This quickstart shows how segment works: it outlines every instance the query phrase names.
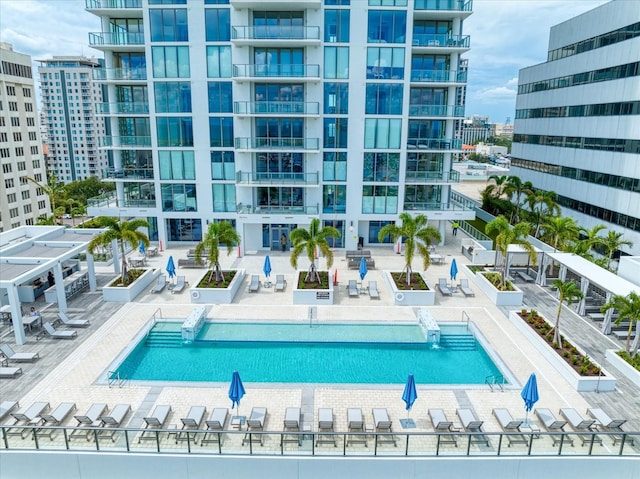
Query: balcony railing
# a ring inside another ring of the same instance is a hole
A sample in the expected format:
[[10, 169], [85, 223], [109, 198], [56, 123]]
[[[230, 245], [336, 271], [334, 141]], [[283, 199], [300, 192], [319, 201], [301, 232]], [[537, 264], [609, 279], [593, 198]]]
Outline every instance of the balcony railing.
[[154, 179], [154, 170], [151, 168], [126, 168], [121, 169], [116, 169], [112, 168], [106, 169], [102, 171], [102, 179]]
[[459, 171], [450, 170], [443, 180], [443, 172], [415, 171], [407, 171], [405, 177], [405, 183], [459, 183], [460, 179]]
[[459, 11], [472, 11], [473, 2], [470, 0], [465, 1], [463, 0], [415, 0], [414, 9], [416, 10]]
[[290, 149], [313, 150], [319, 150], [319, 138], [301, 138], [279, 137], [259, 137], [255, 138], [249, 137], [240, 137], [235, 139], [235, 148], [240, 149]]
[[116, 194], [114, 191], [108, 193], [87, 199], [87, 207], [117, 207], [118, 205]]
[[320, 113], [319, 102], [297, 102], [275, 101], [261, 101], [259, 102], [234, 102], [234, 113], [241, 115], [280, 114], [298, 114], [317, 115]]
[[142, 0], [85, 0], [85, 5], [87, 10], [102, 9], [142, 9]]
[[409, 117], [464, 117], [465, 107], [456, 105], [409, 105]]
[[141, 32], [128, 33], [130, 32], [89, 32], [89, 42], [91, 46], [114, 45], [144, 45], [144, 34]]
[[143, 81], [147, 79], [147, 73], [145, 68], [102, 68], [98, 69], [92, 69], [93, 80], [100, 81]]
[[99, 114], [149, 114], [149, 104], [140, 102], [116, 102], [114, 103], [100, 103], [96, 104], [96, 112]]
[[407, 138], [407, 149], [424, 149], [447, 150], [459, 150], [462, 146], [462, 139], [448, 139], [426, 138]]
[[99, 145], [102, 147], [151, 147], [151, 136], [106, 136], [99, 138]]
[[467, 79], [467, 70], [412, 70], [411, 75], [411, 82], [425, 82], [448, 83], [466, 83]]
[[409, 211], [471, 211], [474, 209], [460, 205], [454, 204], [444, 204], [437, 202], [418, 202], [404, 201], [404, 210]]
[[315, 215], [319, 214], [319, 205], [312, 206], [296, 205], [257, 205], [259, 206], [245, 205], [240, 202], [237, 206], [237, 212], [243, 214], [274, 214], [297, 215]]
[[233, 66], [233, 71], [232, 75], [234, 78], [241, 77], [259, 78], [270, 77], [303, 78], [320, 78], [320, 66], [316, 64], [237, 64]]
[[470, 48], [470, 36], [466, 35], [430, 34], [413, 34], [412, 46], [417, 47], [425, 47], [432, 48], [430, 47], [466, 48]]
[[264, 26], [233, 26], [231, 32], [233, 40], [320, 40], [320, 28], [316, 26], [307, 26], [266, 25]]
[[315, 185], [319, 185], [319, 176], [318, 172], [304, 173], [283, 173], [261, 172], [246, 172], [238, 171], [236, 174], [236, 183], [243, 184], [273, 185], [292, 184]]

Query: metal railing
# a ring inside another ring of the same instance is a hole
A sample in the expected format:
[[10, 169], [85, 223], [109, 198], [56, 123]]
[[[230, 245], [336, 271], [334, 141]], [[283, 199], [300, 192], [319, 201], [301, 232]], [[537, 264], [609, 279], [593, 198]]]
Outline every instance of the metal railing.
[[142, 0], [85, 0], [86, 9], [142, 9]]
[[231, 26], [231, 36], [232, 40], [299, 40], [320, 40], [320, 28], [317, 26], [269, 25], [261, 26]]
[[123, 169], [119, 169], [109, 168], [102, 171], [102, 179], [116, 179], [120, 178], [127, 179], [154, 179], [154, 168], [132, 168], [124, 167]]
[[421, 149], [444, 150], [460, 150], [462, 147], [462, 139], [430, 138], [407, 138], [407, 149], [410, 150]]
[[122, 388], [129, 380], [125, 377], [121, 379], [119, 371], [108, 371], [107, 375], [108, 385], [109, 388], [115, 387]]
[[91, 46], [112, 45], [144, 45], [144, 33], [140, 32], [89, 32], [89, 42]]
[[442, 48], [446, 47], [451, 48], [453, 47], [458, 48], [470, 48], [470, 36], [466, 35], [431, 34], [413, 34], [412, 46], [417, 47], [438, 47]]
[[450, 83], [467, 83], [467, 70], [411, 70], [411, 82], [427, 82]]
[[307, 78], [320, 78], [320, 65], [316, 64], [234, 64], [233, 67], [232, 77], [284, 77]]
[[473, 226], [469, 223], [465, 221], [459, 221], [459, 227], [468, 234], [472, 237], [478, 240], [485, 241], [493, 241], [492, 239]]
[[236, 137], [234, 141], [235, 148], [240, 149], [291, 149], [314, 150], [319, 149], [319, 138], [272, 137]]
[[[447, 173], [435, 171], [436, 172], [428, 171], [411, 171], [407, 170], [405, 177], [405, 183], [412, 183], [426, 182], [433, 183], [459, 183], [459, 172], [452, 170]], [[443, 173], [445, 177], [443, 180]]]
[[111, 103], [96, 103], [96, 113], [101, 114], [149, 114], [149, 104], [142, 102], [113, 102]]
[[487, 384], [492, 391], [496, 388], [501, 389], [499, 390], [504, 391], [505, 378], [501, 375], [490, 375], [485, 378], [485, 384]]
[[242, 102], [234, 102], [234, 113], [240, 115], [281, 114], [294, 115], [299, 114], [318, 115], [320, 112], [319, 102], [285, 101], [268, 101], [248, 102], [244, 101]]
[[409, 117], [464, 117], [466, 107], [458, 105], [409, 105], [409, 109], [408, 113]]
[[238, 171], [236, 174], [236, 182], [240, 184], [281, 185], [279, 184], [296, 184], [319, 185], [319, 172], [299, 173], [290, 173], [248, 172]]
[[318, 204], [310, 206], [298, 205], [261, 205], [255, 206], [239, 203], [236, 208], [238, 213], [251, 214], [274, 214], [297, 215], [315, 215], [319, 214], [319, 206]]
[[145, 81], [147, 78], [147, 73], [145, 68], [97, 68], [92, 70], [92, 76], [93, 80], [100, 81]]
[[113, 136], [105, 136], [99, 138], [99, 146], [102, 147], [147, 147], [147, 148], [151, 146], [151, 136], [126, 136], [117, 135]]
[[449, 11], [471, 11], [473, 3], [472, 0], [463, 1], [459, 0], [415, 0], [414, 10], [436, 10], [440, 11], [444, 10]]
[[404, 206], [404, 210], [409, 211], [415, 210], [426, 211], [434, 210], [441, 211], [468, 211], [471, 209], [464, 206], [450, 203], [451, 204], [444, 204], [437, 202], [409, 202], [405, 201]]

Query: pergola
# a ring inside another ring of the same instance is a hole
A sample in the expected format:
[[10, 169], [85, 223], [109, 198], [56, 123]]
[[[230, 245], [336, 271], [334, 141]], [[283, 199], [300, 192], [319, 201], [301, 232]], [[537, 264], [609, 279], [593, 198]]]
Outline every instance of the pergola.
[[[94, 236], [104, 231], [103, 229], [69, 229], [64, 226], [22, 226], [0, 234], [0, 289], [5, 289], [13, 323], [16, 344], [25, 344], [25, 334], [22, 316], [21, 302], [18, 290], [19, 285], [29, 284], [35, 279], [44, 275], [49, 271], [53, 271], [56, 286], [56, 294], [59, 311], [67, 312], [67, 304], [63, 273], [63, 263], [85, 252], [90, 290], [94, 292], [97, 288], [93, 256], [87, 253], [87, 245]], [[114, 248], [114, 268], [118, 266], [117, 248]]]

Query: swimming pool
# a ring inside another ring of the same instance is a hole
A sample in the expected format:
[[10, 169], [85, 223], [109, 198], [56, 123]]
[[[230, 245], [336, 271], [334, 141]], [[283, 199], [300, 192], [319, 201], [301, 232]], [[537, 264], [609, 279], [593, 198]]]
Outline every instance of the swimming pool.
[[[307, 325], [277, 325], [246, 323], [235, 330], [233, 323], [218, 327], [219, 323], [208, 323], [196, 342], [182, 346], [179, 341], [167, 340], [165, 344], [147, 345], [144, 337], [116, 369], [120, 376], [132, 380], [218, 382], [227, 382], [233, 370], [239, 370], [244, 382], [279, 383], [342, 383], [365, 384], [403, 384], [411, 371], [420, 384], [483, 384], [486, 376], [502, 374], [499, 369], [475, 338], [467, 336], [465, 344], [473, 344], [473, 348], [463, 349], [436, 348], [426, 343], [419, 327], [414, 325], [396, 325], [363, 329], [378, 337], [378, 341], [363, 341], [362, 337], [357, 341], [344, 336], [344, 325], [321, 325], [317, 330], [324, 330], [325, 337], [335, 337], [337, 330], [342, 332], [342, 340], [308, 340], [282, 341], [268, 329], [280, 329], [286, 326], [300, 336], [303, 329], [313, 330]], [[176, 324], [158, 323], [157, 327], [170, 336]], [[453, 335], [444, 328], [442, 337], [453, 336], [460, 332], [460, 327], [455, 327]], [[386, 328], [388, 332], [387, 341], [381, 341], [379, 336]], [[395, 341], [390, 339], [398, 332], [393, 330], [400, 327], [403, 331]], [[415, 341], [406, 341], [406, 334], [417, 334]], [[218, 333], [218, 340], [199, 340]], [[351, 325], [352, 331], [372, 325]], [[226, 339], [221, 332], [229, 327]], [[240, 342], [237, 335], [248, 335]], [[252, 332], [248, 331], [246, 324], [252, 326]], [[263, 336], [263, 340], [256, 340], [255, 336]]]

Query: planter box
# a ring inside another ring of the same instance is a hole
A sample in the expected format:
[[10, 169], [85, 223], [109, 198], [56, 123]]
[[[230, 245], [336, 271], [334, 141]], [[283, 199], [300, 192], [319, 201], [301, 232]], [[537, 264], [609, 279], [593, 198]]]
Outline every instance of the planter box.
[[132, 302], [142, 291], [147, 290], [160, 274], [162, 270], [158, 269], [156, 270], [149, 268], [130, 285], [126, 287], [119, 287], [107, 286], [103, 287], [103, 300], [110, 302]]
[[410, 290], [412, 291], [400, 290], [397, 288], [390, 271], [383, 271], [384, 276], [387, 283], [392, 292], [394, 304], [405, 306], [431, 306], [435, 304], [435, 290], [430, 286], [421, 272], [415, 272], [411, 274], [418, 274], [429, 288], [429, 291]]
[[[245, 275], [245, 269], [237, 269], [234, 277], [227, 288], [203, 288], [193, 287], [189, 289], [189, 293], [192, 304], [228, 304], [232, 303], [236, 294], [242, 285]], [[210, 274], [210, 269], [203, 273], [194, 284], [197, 285], [206, 275]]]
[[640, 387], [640, 372], [618, 355], [616, 350], [606, 350], [605, 357], [610, 364], [638, 387]]
[[334, 304], [334, 288], [330, 273], [329, 275], [329, 289], [297, 289], [299, 274], [305, 274], [307, 271], [297, 271], [295, 286], [293, 289], [293, 304], [322, 305], [330, 305]]
[[487, 295], [492, 302], [498, 306], [521, 306], [523, 303], [523, 292], [513, 285], [515, 291], [500, 291], [486, 278], [484, 274], [480, 273], [475, 275], [476, 279], [476, 283], [481, 290]]
[[[579, 392], [609, 392], [615, 390], [616, 380], [617, 379], [599, 365], [593, 361], [592, 362], [601, 368], [603, 376], [581, 376], [542, 338], [533, 330], [527, 322], [520, 317], [516, 311], [510, 311], [509, 318], [514, 325], [525, 335], [530, 343], [543, 355], [575, 390]], [[587, 356], [570, 338], [563, 334], [566, 340], [572, 344], [583, 356]]]

